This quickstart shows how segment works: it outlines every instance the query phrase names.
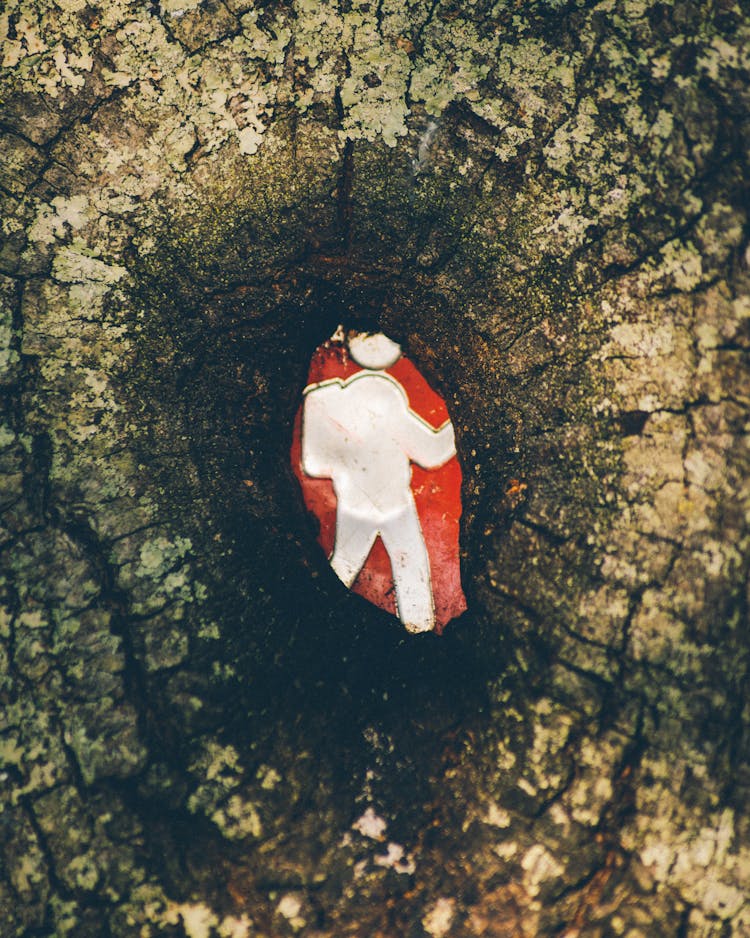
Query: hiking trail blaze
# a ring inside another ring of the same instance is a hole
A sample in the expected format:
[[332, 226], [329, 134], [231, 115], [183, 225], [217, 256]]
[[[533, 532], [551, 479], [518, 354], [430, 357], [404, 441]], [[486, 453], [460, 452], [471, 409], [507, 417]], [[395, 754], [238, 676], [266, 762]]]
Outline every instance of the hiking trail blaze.
[[440, 631], [467, 608], [460, 580], [459, 549], [459, 521], [461, 513], [461, 472], [456, 453], [454, 432], [445, 403], [395, 343], [381, 333], [344, 333], [342, 327], [313, 353], [303, 400], [295, 420], [291, 458], [307, 507], [321, 523], [318, 539], [335, 572], [345, 585], [376, 605], [399, 617], [409, 632]]

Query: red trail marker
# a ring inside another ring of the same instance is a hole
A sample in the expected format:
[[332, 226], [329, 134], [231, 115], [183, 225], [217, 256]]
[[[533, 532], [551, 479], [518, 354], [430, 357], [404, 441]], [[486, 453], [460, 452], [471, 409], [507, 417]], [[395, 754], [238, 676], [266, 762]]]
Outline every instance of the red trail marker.
[[440, 631], [467, 608], [460, 580], [459, 549], [459, 521], [461, 513], [461, 472], [456, 453], [453, 429], [445, 403], [396, 344], [381, 333], [348, 333], [341, 328], [313, 354], [303, 399], [294, 424], [291, 461], [308, 509], [320, 521], [319, 541], [338, 577], [349, 587], [374, 604], [399, 617], [409, 632]]

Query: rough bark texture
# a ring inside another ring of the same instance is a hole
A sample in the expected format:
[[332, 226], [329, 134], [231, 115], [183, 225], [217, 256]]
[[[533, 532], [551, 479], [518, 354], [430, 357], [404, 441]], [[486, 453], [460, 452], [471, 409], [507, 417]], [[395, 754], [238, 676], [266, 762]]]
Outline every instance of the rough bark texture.
[[[0, 537], [0, 931], [10, 936], [448, 936], [740, 936], [750, 934], [748, 599], [750, 277], [748, 273], [749, 19], [732, 0], [554, 2], [162, 0], [7, 0], [2, 13], [2, 236], [0, 271], [2, 533]], [[399, 341], [450, 402], [464, 471], [463, 573], [470, 610], [441, 637], [409, 637], [396, 622], [345, 591], [319, 554], [287, 461], [292, 421], [312, 349], [340, 323], [378, 325]]]

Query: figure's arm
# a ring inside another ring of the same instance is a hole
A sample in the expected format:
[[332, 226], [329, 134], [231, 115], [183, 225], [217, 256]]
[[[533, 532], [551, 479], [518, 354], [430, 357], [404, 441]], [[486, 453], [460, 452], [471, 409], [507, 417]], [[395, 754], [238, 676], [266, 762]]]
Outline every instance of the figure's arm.
[[331, 387], [317, 388], [308, 393], [305, 398], [302, 419], [301, 446], [301, 466], [306, 475], [317, 478], [331, 478], [333, 474], [330, 456], [330, 420], [327, 404], [331, 391], [335, 391], [335, 386]]
[[406, 453], [413, 462], [426, 469], [435, 469], [441, 466], [456, 454], [454, 429], [450, 420], [438, 430], [433, 429], [410, 411], [406, 416], [404, 439]]

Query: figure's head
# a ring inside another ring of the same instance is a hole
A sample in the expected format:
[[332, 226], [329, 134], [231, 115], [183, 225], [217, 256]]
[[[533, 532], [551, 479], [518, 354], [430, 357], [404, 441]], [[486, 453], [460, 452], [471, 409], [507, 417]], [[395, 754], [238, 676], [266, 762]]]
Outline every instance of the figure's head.
[[358, 364], [364, 368], [375, 370], [383, 370], [394, 364], [401, 357], [401, 347], [382, 333], [355, 333], [348, 338], [348, 348], [351, 358]]

